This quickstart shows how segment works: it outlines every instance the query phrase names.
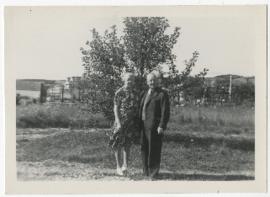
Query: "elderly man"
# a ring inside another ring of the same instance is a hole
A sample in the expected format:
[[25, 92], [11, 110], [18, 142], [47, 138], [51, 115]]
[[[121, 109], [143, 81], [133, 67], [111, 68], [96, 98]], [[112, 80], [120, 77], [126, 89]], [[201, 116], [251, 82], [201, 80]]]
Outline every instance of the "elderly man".
[[169, 118], [170, 113], [170, 109], [169, 98], [167, 92], [163, 90], [159, 85], [159, 79], [155, 73], [150, 73], [147, 77], [147, 84], [149, 89], [141, 95], [140, 107], [139, 114], [142, 124], [141, 137], [141, 147], [143, 167], [143, 172], [145, 176], [149, 176], [152, 180], [153, 179], [157, 178], [160, 166], [161, 151], [163, 134], [164, 130], [166, 129]]

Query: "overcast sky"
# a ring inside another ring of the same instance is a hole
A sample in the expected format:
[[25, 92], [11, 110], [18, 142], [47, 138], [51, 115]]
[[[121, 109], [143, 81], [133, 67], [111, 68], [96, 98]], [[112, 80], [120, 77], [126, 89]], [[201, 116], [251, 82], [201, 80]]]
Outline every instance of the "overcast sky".
[[[6, 36], [9, 38], [6, 40], [7, 52], [10, 58], [10, 62], [16, 66], [16, 79], [26, 78], [45, 79], [65, 79], [69, 76], [81, 76], [83, 69], [81, 59], [80, 47], [85, 47], [86, 40], [91, 40], [91, 36], [90, 29], [95, 28], [102, 33], [111, 26], [116, 24], [121, 33], [123, 27], [122, 20], [124, 15], [131, 11], [126, 9], [124, 14], [119, 14], [119, 10], [110, 12], [109, 8], [105, 9], [94, 10], [86, 7], [68, 8], [61, 7], [55, 8], [22, 7], [20, 8], [9, 8], [6, 12]], [[172, 28], [176, 26], [181, 27], [181, 34], [175, 47], [174, 52], [177, 57], [177, 66], [181, 71], [184, 67], [184, 60], [190, 58], [194, 50], [198, 50], [200, 54], [199, 59], [193, 72], [194, 75], [205, 67], [209, 69], [208, 76], [214, 76], [224, 74], [237, 74], [247, 76], [253, 76], [256, 63], [254, 60], [254, 47], [257, 37], [255, 24], [258, 24], [258, 10], [245, 7], [231, 9], [221, 9], [223, 8], [192, 10], [183, 8], [182, 12], [167, 15], [167, 17]], [[166, 12], [156, 11], [164, 16]]]

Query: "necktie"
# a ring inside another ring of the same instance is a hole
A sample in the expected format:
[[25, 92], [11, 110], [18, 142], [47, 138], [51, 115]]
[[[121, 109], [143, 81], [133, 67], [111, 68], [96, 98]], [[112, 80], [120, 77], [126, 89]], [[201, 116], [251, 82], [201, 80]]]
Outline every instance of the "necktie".
[[149, 100], [152, 93], [151, 89], [150, 88], [149, 90], [144, 101], [144, 103], [142, 111], [142, 120], [145, 120], [146, 116], [146, 105]]

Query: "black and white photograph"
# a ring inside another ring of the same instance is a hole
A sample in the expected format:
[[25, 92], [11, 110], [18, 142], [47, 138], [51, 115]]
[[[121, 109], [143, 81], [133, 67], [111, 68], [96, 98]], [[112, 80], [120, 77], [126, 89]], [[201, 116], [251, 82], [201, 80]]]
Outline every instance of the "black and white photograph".
[[[35, 182], [39, 183], [60, 181], [64, 183], [73, 181], [88, 182], [128, 182], [137, 183], [144, 182], [154, 184], [176, 182], [200, 182], [251, 183], [261, 178], [256, 169], [265, 170], [266, 163], [259, 153], [264, 153], [265, 141], [257, 141], [267, 134], [265, 129], [255, 129], [260, 125], [264, 128], [264, 118], [257, 117], [258, 113], [257, 102], [266, 105], [264, 98], [255, 96], [265, 85], [259, 69], [266, 70], [266, 51], [266, 6], [214, 6], [152, 7], [148, 8], [138, 7], [44, 6], [10, 6], [5, 8], [5, 38], [6, 84], [10, 83], [12, 87], [6, 89], [13, 97], [7, 98], [12, 119], [14, 131], [13, 139], [15, 155], [7, 161], [13, 161], [15, 180], [21, 183]], [[259, 158], [263, 163], [255, 163]]]

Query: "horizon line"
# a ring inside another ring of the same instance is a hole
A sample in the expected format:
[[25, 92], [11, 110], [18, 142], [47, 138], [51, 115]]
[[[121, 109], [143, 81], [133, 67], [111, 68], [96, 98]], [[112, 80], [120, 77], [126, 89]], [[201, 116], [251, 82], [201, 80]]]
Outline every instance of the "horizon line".
[[[54, 81], [59, 80], [65, 80], [69, 77], [82, 77], [79, 75], [75, 75], [77, 76], [69, 76], [65, 78], [57, 79], [53, 79], [37, 78], [27, 78], [29, 77], [25, 78], [16, 78], [16, 80], [50, 80]], [[207, 76], [206, 74], [205, 78], [212, 78], [225, 75], [231, 75], [235, 76], [236, 75], [236, 76], [247, 77], [255, 77], [255, 75], [248, 75], [234, 74], [217, 74], [219, 75]], [[189, 75], [192, 76], [196, 76], [194, 75]]]

